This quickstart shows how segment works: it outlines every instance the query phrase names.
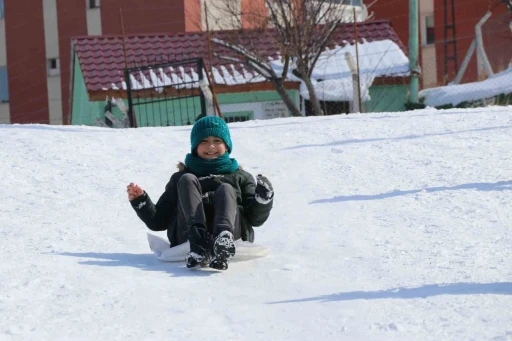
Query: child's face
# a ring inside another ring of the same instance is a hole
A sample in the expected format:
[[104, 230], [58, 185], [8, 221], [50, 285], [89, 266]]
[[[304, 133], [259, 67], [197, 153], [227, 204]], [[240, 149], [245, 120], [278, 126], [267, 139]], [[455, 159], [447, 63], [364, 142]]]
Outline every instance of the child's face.
[[214, 159], [226, 153], [227, 148], [223, 140], [221, 138], [210, 136], [204, 139], [200, 143], [197, 148], [197, 152], [198, 156], [204, 159]]

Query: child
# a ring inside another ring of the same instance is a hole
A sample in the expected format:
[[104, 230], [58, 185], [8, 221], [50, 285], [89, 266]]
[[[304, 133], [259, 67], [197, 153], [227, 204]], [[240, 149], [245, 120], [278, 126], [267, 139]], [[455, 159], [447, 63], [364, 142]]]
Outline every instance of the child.
[[[187, 267], [192, 268], [198, 265], [224, 270], [228, 268], [228, 260], [235, 255], [235, 240], [240, 238], [245, 241], [254, 242], [254, 226], [260, 226], [268, 219], [273, 203], [273, 187], [267, 178], [261, 175], [257, 176], [256, 182], [251, 174], [241, 169], [235, 159], [230, 157], [233, 147], [228, 127], [223, 119], [213, 116], [206, 116], [195, 122], [190, 135], [191, 151], [185, 158], [185, 163], [178, 163], [178, 171], [172, 175], [161, 197], [155, 205], [147, 194], [136, 184], [130, 183], [127, 189], [129, 201], [140, 219], [153, 231], [167, 231], [168, 238], [172, 247], [190, 241], [190, 251], [185, 257]], [[209, 241], [212, 234], [213, 246]], [[214, 254], [210, 261], [210, 253]]]

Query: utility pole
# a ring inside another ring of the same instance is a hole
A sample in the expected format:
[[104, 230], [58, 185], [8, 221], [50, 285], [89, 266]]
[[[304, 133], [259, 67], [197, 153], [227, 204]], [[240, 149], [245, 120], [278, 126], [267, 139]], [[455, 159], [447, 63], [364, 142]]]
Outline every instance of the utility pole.
[[410, 82], [410, 88], [409, 103], [418, 103], [419, 81], [420, 69], [418, 64], [419, 44], [418, 38], [419, 34], [418, 29], [418, 15], [419, 9], [418, 4], [418, 0], [409, 0], [409, 67], [411, 75]]

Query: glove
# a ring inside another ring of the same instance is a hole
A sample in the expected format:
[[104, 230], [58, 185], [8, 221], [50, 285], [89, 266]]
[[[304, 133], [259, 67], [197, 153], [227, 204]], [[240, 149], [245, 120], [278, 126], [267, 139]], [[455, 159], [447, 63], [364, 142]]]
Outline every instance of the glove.
[[202, 197], [203, 199], [203, 203], [205, 204], [209, 204], [214, 205], [215, 193], [214, 191], [211, 191], [204, 193]]
[[272, 200], [274, 195], [273, 188], [269, 180], [264, 176], [260, 174], [258, 174], [257, 179], [257, 183], [255, 191], [255, 197], [256, 201], [262, 204], [267, 204]]

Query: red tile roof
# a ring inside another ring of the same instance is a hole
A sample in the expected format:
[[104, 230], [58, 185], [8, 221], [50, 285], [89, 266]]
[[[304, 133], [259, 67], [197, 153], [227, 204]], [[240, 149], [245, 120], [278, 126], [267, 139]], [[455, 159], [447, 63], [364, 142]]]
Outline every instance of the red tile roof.
[[[125, 88], [123, 71], [125, 67], [125, 60], [122, 36], [85, 36], [72, 39], [73, 46], [81, 67], [86, 85], [88, 91], [99, 91], [109, 89], [120, 89]], [[133, 35], [125, 37], [126, 56], [128, 68], [160, 64], [172, 61], [202, 57], [208, 65], [208, 46], [205, 32], [190, 32], [175, 34]], [[212, 43], [214, 53], [213, 64], [214, 68], [221, 70], [225, 83], [229, 84], [228, 78], [244, 77], [248, 81], [262, 81], [261, 77], [250, 80], [248, 74], [254, 74], [241, 63], [223, 59], [218, 56], [226, 56], [234, 58], [240, 58], [227, 48]], [[390, 21], [380, 20], [357, 24], [359, 42], [389, 40], [397, 44], [405, 52], [404, 46], [391, 26]], [[263, 34], [259, 34], [248, 38], [252, 43], [256, 44], [261, 56], [272, 59], [279, 59], [278, 47], [274, 46], [272, 36], [275, 30], [269, 30]], [[349, 43], [353, 44], [355, 35], [353, 24], [340, 25], [334, 34], [333, 45], [328, 48], [338, 46], [342, 47]], [[211, 33], [213, 37], [227, 42], [234, 31], [218, 31]], [[179, 74], [173, 70], [166, 69], [163, 73], [172, 78], [172, 73]], [[148, 73], [144, 76], [149, 80], [157, 74], [162, 77], [162, 73], [157, 72], [152, 75]], [[137, 81], [142, 84], [143, 80], [141, 75], [136, 75]], [[217, 83], [223, 83], [222, 79], [215, 78]]]

